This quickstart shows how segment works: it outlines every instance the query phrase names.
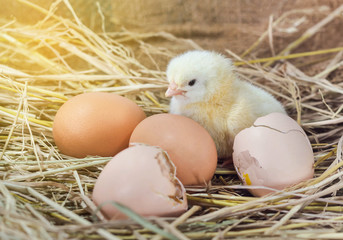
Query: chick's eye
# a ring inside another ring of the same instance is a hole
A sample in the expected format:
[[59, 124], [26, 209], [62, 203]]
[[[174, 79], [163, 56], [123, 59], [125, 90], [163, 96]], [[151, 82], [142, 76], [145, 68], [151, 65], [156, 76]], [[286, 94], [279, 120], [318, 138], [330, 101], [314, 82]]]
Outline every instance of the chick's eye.
[[190, 86], [192, 86], [196, 83], [196, 79], [194, 79], [188, 82], [189, 87]]

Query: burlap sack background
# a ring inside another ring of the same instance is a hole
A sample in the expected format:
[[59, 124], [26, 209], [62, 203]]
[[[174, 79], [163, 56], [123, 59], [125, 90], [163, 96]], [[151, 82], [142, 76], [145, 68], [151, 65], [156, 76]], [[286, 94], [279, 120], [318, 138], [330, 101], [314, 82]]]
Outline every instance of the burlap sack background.
[[[165, 31], [172, 33], [178, 37], [190, 38], [199, 44], [202, 48], [221, 51], [227, 48], [239, 54], [248, 48], [268, 27], [268, 23], [272, 15], [274, 21], [285, 12], [297, 9], [317, 9], [321, 6], [325, 6], [323, 13], [308, 14], [295, 31], [299, 34], [287, 33], [287, 28], [297, 23], [291, 22], [285, 23], [284, 32], [273, 32], [275, 52], [284, 48], [286, 44], [300, 36], [303, 30], [317, 22], [329, 12], [338, 7], [343, 1], [339, 0], [240, 0], [131, 0], [125, 1], [121, 0], [69, 0], [78, 15], [86, 25], [101, 32], [101, 18], [98, 12], [98, 2], [105, 17], [105, 31], [119, 31], [122, 26], [130, 30], [142, 32]], [[313, 49], [323, 49], [337, 46], [343, 41], [339, 34], [343, 28], [343, 19], [336, 19], [316, 36], [302, 45], [301, 51], [309, 51]], [[1, 0], [0, 14], [10, 17], [15, 13], [21, 16], [17, 21], [30, 22], [34, 23], [43, 17], [39, 14], [32, 14], [32, 10], [21, 5], [17, 1]], [[32, 0], [33, 3], [38, 3], [47, 9], [54, 0]], [[60, 14], [71, 14], [65, 9], [57, 9]], [[263, 50], [260, 54], [265, 55], [271, 55]], [[336, 32], [337, 38], [331, 36]], [[325, 37], [330, 34], [330, 38]]]

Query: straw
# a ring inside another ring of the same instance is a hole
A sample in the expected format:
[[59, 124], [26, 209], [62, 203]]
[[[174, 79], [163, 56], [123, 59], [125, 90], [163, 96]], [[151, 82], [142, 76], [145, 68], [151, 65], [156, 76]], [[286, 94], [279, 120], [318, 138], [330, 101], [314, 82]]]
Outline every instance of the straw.
[[[105, 27], [106, 15], [101, 12], [101, 2], [97, 3], [97, 13], [103, 21], [100, 32], [96, 32], [82, 23], [80, 12], [67, 0], [56, 1], [47, 9], [27, 0], [16, 0], [17, 4], [43, 16], [39, 21], [31, 25], [14, 20], [2, 19], [5, 23], [0, 28], [0, 174], [0, 239], [24, 239], [28, 236], [33, 239], [195, 239], [279, 239], [285, 237], [292, 239], [314, 238], [323, 239], [342, 239], [339, 226], [343, 224], [342, 210], [343, 124], [342, 46], [339, 41], [336, 45], [304, 50], [302, 43], [318, 41], [315, 37], [320, 31], [326, 34], [325, 38], [335, 37], [325, 29], [342, 15], [343, 4], [330, 12], [328, 7], [294, 9], [279, 16], [271, 16], [266, 31], [262, 33], [251, 47], [246, 46], [243, 54], [230, 49], [222, 49], [222, 53], [231, 58], [236, 66], [236, 73], [240, 78], [264, 89], [275, 96], [285, 107], [289, 115], [302, 126], [310, 140], [314, 151], [314, 178], [281, 191], [261, 186], [244, 186], [238, 177], [233, 166], [218, 166], [214, 177], [208, 186], [186, 186], [189, 210], [178, 217], [142, 217], [120, 204], [115, 205], [130, 216], [130, 220], [106, 220], [91, 199], [93, 188], [100, 173], [111, 157], [89, 156], [82, 158], [75, 158], [62, 154], [55, 144], [52, 133], [53, 120], [59, 108], [72, 97], [85, 92], [113, 92], [133, 100], [149, 115], [168, 112], [170, 99], [166, 98], [164, 93], [168, 85], [165, 72], [167, 62], [179, 53], [174, 49], [202, 49], [194, 40], [177, 37], [167, 32], [134, 32], [123, 28], [110, 32]], [[298, 32], [289, 33], [293, 38], [278, 36], [279, 40], [275, 42], [276, 34], [282, 22], [298, 17], [314, 18], [324, 16], [319, 22], [295, 26]], [[265, 197], [253, 197], [248, 189], [267, 188], [273, 192]], [[65, 9], [69, 18], [59, 15], [57, 9]], [[273, 48], [276, 56], [265, 54]]]

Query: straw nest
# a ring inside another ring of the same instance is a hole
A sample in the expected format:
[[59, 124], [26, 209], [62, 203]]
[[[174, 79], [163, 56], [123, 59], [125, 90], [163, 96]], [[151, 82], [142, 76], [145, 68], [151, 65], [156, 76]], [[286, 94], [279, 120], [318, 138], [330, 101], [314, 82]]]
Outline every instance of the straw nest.
[[[116, 32], [93, 32], [82, 23], [68, 1], [58, 1], [47, 10], [24, 0], [17, 1], [46, 16], [34, 25], [24, 25], [14, 20], [2, 24], [0, 28], [0, 175], [0, 239], [54, 239], [143, 239], [147, 238], [192, 239], [250, 238], [273, 239], [285, 238], [296, 239], [310, 238], [323, 239], [337, 239], [343, 237], [343, 224], [342, 173], [343, 116], [342, 47], [292, 54], [293, 50], [320, 31], [334, 19], [342, 17], [343, 5], [333, 11], [327, 12], [326, 16], [312, 25], [296, 40], [288, 43], [287, 47], [273, 58], [246, 60], [252, 58], [257, 46], [270, 40], [273, 32], [299, 12], [289, 12], [273, 22], [253, 46], [240, 56], [227, 49], [222, 51], [235, 60], [239, 76], [265, 89], [278, 98], [286, 108], [290, 116], [297, 120], [306, 131], [313, 145], [315, 156], [315, 177], [311, 180], [280, 192], [261, 198], [252, 197], [238, 179], [233, 169], [218, 168], [210, 186], [188, 188], [189, 210], [179, 218], [141, 218], [123, 207], [118, 206], [130, 216], [130, 220], [120, 221], [105, 221], [90, 200], [93, 186], [101, 170], [111, 158], [93, 157], [77, 159], [62, 155], [55, 146], [52, 136], [52, 124], [54, 116], [61, 105], [72, 96], [89, 91], [101, 91], [114, 92], [136, 101], [148, 115], [168, 111], [168, 100], [163, 96], [167, 85], [165, 79], [165, 62], [177, 54], [165, 48], [149, 44], [149, 39], [158, 39], [190, 49], [200, 47], [192, 41], [177, 38], [167, 33], [135, 33], [122, 29]], [[73, 17], [69, 19], [55, 15], [55, 7], [63, 3]]]

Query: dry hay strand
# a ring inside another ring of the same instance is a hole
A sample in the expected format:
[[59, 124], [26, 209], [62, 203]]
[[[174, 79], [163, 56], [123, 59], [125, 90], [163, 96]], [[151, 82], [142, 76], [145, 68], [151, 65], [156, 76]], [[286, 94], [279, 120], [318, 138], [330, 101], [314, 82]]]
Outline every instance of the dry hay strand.
[[[292, 12], [271, 24], [266, 33], [245, 54], [244, 59], [228, 49], [226, 53], [236, 61], [237, 71], [241, 78], [252, 82], [270, 92], [282, 102], [290, 115], [305, 129], [313, 145], [315, 156], [315, 177], [311, 180], [261, 198], [253, 197], [246, 190], [252, 186], [243, 186], [232, 168], [218, 168], [210, 186], [203, 187], [187, 187], [190, 209], [178, 218], [143, 218], [120, 205], [116, 206], [130, 215], [130, 220], [106, 221], [90, 200], [91, 192], [98, 175], [110, 158], [92, 157], [77, 159], [61, 154], [55, 146], [52, 136], [52, 122], [58, 108], [72, 96], [88, 91], [103, 91], [114, 92], [134, 100], [148, 115], [168, 111], [168, 100], [164, 96], [166, 85], [164, 70], [166, 61], [177, 54], [165, 48], [149, 44], [149, 39], [154, 38], [191, 49], [200, 47], [190, 40], [180, 39], [163, 32], [138, 34], [122, 29], [117, 32], [108, 32], [95, 33], [83, 24], [68, 1], [57, 1], [47, 10], [25, 0], [17, 0], [22, 4], [44, 14], [45, 18], [33, 25], [25, 25], [14, 20], [0, 26], [0, 70], [0, 172], [1, 176], [0, 187], [0, 238], [5, 239], [60, 239], [162, 239], [220, 239], [224, 238], [241, 239], [277, 239], [284, 236], [293, 239], [315, 238], [320, 239], [342, 239], [341, 227], [343, 222], [342, 177], [343, 113], [342, 46], [331, 49], [292, 54], [292, 50], [315, 34], [342, 12], [343, 6], [339, 7], [311, 29], [311, 35], [306, 34], [272, 58], [246, 60], [249, 52], [254, 53], [254, 49], [277, 29], [279, 23], [292, 17]], [[72, 13], [73, 19], [64, 18], [55, 14], [55, 10], [62, 3]], [[308, 56], [325, 56], [329, 56], [306, 64], [315, 67], [315, 72], [307, 71], [302, 64]], [[145, 59], [144, 64], [137, 59]]]

